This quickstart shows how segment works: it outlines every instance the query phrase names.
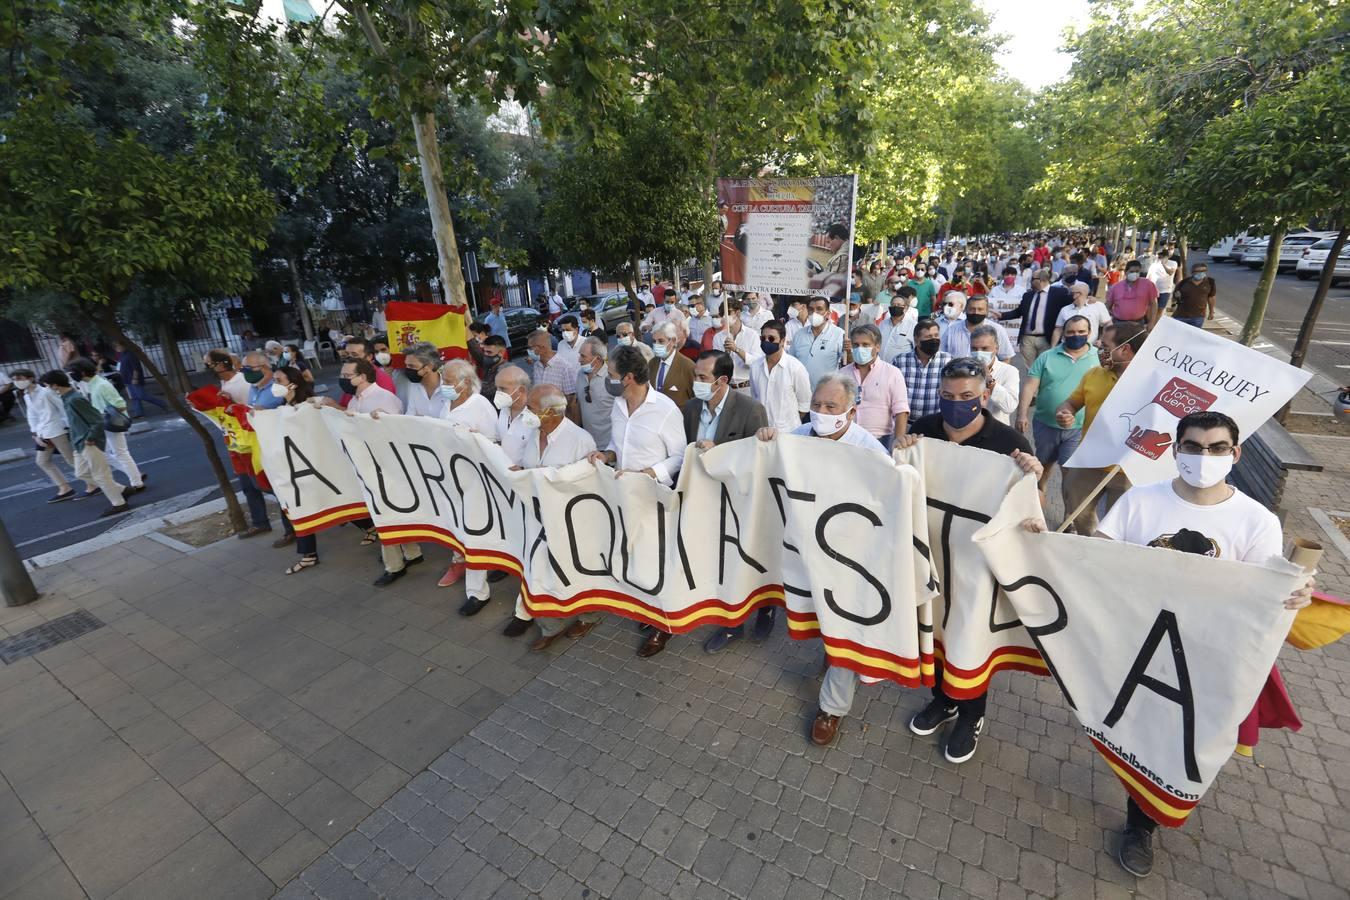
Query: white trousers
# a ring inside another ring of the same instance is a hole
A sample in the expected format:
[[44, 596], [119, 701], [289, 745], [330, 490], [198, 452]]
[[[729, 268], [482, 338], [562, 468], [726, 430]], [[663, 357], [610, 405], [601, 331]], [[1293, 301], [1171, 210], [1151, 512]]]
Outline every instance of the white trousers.
[[142, 476], [137, 464], [130, 454], [127, 444], [127, 436], [125, 432], [118, 433], [106, 432], [107, 447], [106, 454], [110, 466], [126, 475], [131, 486], [136, 487], [142, 486], [143, 482]]
[[76, 477], [100, 488], [112, 506], [120, 506], [124, 504], [123, 489], [114, 479], [105, 453], [92, 443], [87, 443], [83, 449], [76, 454]]

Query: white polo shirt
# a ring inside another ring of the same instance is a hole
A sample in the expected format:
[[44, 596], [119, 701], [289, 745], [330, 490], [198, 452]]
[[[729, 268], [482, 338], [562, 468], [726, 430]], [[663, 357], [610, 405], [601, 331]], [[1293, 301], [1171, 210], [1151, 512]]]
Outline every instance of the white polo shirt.
[[611, 439], [607, 449], [617, 454], [617, 468], [632, 470], [653, 469], [660, 483], [672, 486], [682, 464], [686, 443], [681, 411], [673, 401], [648, 385], [645, 399], [630, 416], [626, 399], [621, 396], [615, 399], [611, 420]]
[[498, 432], [498, 412], [491, 402], [480, 393], [476, 392], [457, 407], [447, 407], [442, 417], [449, 422], [475, 430], [489, 440], [496, 442], [500, 440]]
[[769, 425], [783, 431], [792, 431], [801, 425], [801, 414], [809, 413], [812, 391], [807, 370], [803, 364], [784, 350], [780, 354], [778, 362], [770, 370], [766, 356], [759, 358], [750, 368], [750, 378], [753, 397], [765, 407]]
[[529, 430], [529, 438], [522, 446], [522, 455], [517, 464], [525, 468], [548, 467], [559, 467], [584, 459], [597, 448], [594, 438], [585, 430], [565, 417], [553, 432], [546, 437], [543, 453], [539, 450], [540, 432], [533, 429]]

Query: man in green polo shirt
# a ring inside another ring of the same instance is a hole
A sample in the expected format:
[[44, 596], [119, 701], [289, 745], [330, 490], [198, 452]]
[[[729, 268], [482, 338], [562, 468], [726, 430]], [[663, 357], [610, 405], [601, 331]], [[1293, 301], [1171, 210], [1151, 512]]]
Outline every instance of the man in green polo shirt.
[[[1057, 418], [1057, 411], [1077, 387], [1088, 370], [1099, 365], [1097, 354], [1089, 344], [1090, 326], [1088, 319], [1082, 316], [1073, 316], [1064, 323], [1062, 342], [1039, 355], [1028, 371], [1026, 379], [1022, 386], [1016, 423], [1019, 430], [1025, 432], [1030, 423], [1036, 455], [1044, 469], [1040, 479], [1040, 487], [1044, 489], [1052, 466], [1056, 463], [1063, 465], [1075, 451], [1081, 439], [1084, 412], [1080, 410], [1066, 425]], [[1029, 415], [1033, 400], [1036, 406], [1034, 416]]]
[[921, 319], [931, 316], [933, 304], [937, 290], [937, 286], [927, 274], [923, 266], [917, 265], [914, 276], [908, 280], [907, 284], [915, 289], [916, 295], [915, 306]]

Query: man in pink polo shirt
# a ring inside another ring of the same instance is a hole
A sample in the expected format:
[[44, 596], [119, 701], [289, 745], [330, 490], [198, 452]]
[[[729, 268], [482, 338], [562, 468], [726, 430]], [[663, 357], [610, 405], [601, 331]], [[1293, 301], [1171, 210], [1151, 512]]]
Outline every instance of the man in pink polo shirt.
[[895, 436], [906, 434], [910, 410], [907, 386], [903, 375], [897, 367], [879, 357], [883, 339], [879, 329], [870, 322], [853, 326], [843, 349], [851, 355], [852, 363], [841, 369], [841, 374], [852, 378], [858, 386], [858, 395], [856, 403], [856, 422], [890, 451]]
[[1152, 328], [1158, 316], [1157, 300], [1159, 292], [1151, 280], [1142, 278], [1142, 264], [1137, 260], [1131, 260], [1126, 266], [1124, 278], [1109, 289], [1107, 296], [1107, 307], [1112, 321], [1118, 325], [1136, 323]]

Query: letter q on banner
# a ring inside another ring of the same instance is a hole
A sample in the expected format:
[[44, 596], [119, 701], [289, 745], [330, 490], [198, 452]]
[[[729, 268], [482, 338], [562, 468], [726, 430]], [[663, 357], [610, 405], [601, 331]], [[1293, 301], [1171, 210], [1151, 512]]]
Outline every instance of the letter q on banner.
[[1178, 322], [1171, 318], [1161, 318], [1102, 406], [1080, 446], [1067, 463], [1070, 467], [1103, 468], [1119, 464], [1135, 486], [1163, 481], [1176, 475], [1171, 451], [1177, 423], [1184, 415], [1205, 410], [1221, 412], [1234, 419], [1244, 440], [1273, 415], [1309, 380], [1311, 374], [1233, 341]]

